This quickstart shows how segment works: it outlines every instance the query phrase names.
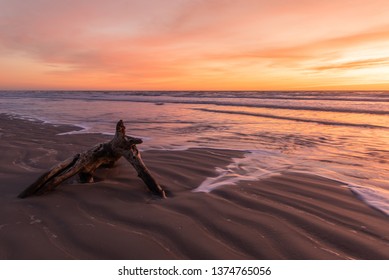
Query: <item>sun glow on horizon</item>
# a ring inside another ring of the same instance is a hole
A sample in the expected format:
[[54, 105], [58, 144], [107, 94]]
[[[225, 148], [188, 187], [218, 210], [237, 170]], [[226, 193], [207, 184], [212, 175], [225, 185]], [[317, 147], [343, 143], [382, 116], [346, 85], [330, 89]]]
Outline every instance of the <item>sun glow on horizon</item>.
[[12, 0], [0, 0], [0, 89], [100, 89], [123, 90], [312, 90], [340, 89], [361, 90], [389, 90], [389, 6], [387, 0], [324, 1], [302, 0], [293, 1], [283, 0], [276, 1], [252, 0], [239, 1], [217, 0], [206, 1], [186, 0], [159, 1], [155, 0], [102, 1], [50, 0], [34, 1]]

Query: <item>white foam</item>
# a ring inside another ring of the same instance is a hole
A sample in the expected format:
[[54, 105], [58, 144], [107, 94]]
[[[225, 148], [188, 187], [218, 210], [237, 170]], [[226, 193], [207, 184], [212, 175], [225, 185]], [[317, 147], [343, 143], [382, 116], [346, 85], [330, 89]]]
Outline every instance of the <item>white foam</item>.
[[361, 186], [349, 184], [346, 186], [356, 195], [363, 201], [370, 206], [386, 214], [387, 215], [389, 215], [389, 191], [383, 189], [373, 188], [368, 188]]
[[90, 133], [90, 131], [91, 127], [85, 125], [77, 124], [76, 125], [72, 125], [74, 126], [81, 129], [76, 130], [72, 130], [70, 131], [57, 134], [58, 135], [68, 135], [81, 134], [85, 134]]
[[[233, 158], [233, 160], [226, 168], [216, 168], [218, 175], [214, 177], [208, 177], [192, 192], [210, 192], [216, 189], [224, 186], [235, 185], [242, 181], [256, 181], [259, 179], [279, 174], [282, 172], [292, 168], [294, 164], [280, 154], [267, 151], [250, 151], [243, 156], [243, 158]], [[371, 207], [376, 209], [389, 216], [389, 191], [381, 188], [370, 186], [363, 186], [352, 183], [349, 183], [345, 180], [339, 179], [338, 176], [333, 176], [323, 175], [319, 172], [314, 174], [340, 183], [342, 187], [349, 188], [358, 198]], [[300, 172], [297, 170], [292, 170], [295, 172]], [[302, 173], [311, 173], [305, 171]]]
[[233, 162], [229, 164], [226, 168], [217, 168], [216, 171], [220, 174], [215, 177], [208, 177], [200, 184], [201, 185], [192, 191], [196, 192], [210, 192], [213, 190], [222, 186], [234, 185], [241, 181], [253, 181], [273, 175], [277, 174], [291, 167], [291, 163], [285, 158], [281, 157], [279, 153], [264, 151], [250, 151], [245, 154], [243, 158], [233, 158]]

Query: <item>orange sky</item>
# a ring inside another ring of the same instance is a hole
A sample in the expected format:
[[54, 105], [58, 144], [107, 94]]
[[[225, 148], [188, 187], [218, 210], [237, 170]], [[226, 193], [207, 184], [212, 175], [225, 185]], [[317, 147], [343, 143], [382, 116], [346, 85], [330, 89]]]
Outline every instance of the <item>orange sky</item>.
[[88, 89], [137, 90], [271, 90], [320, 89], [373, 89], [389, 90], [389, 0], [168, 0], [112, 0], [108, 1], [92, 0], [0, 0], [0, 89]]

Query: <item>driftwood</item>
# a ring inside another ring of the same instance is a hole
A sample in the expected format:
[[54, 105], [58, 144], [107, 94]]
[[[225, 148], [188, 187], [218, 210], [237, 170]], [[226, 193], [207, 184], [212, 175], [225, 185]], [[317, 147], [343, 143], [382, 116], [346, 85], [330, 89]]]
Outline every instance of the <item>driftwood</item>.
[[112, 140], [106, 143], [100, 144], [82, 153], [77, 154], [73, 157], [69, 158], [53, 167], [53, 168], [41, 176], [32, 184], [21, 193], [19, 194], [18, 198], [25, 198], [29, 196], [42, 194], [54, 190], [56, 187], [67, 179], [78, 174], [81, 182], [93, 182], [93, 174], [96, 169], [102, 165], [113, 166], [116, 161], [122, 157], [126, 158], [136, 170], [139, 176], [144, 182], [150, 191], [154, 194], [164, 198], [166, 197], [165, 192], [152, 176], [142, 160], [136, 145], [143, 142], [141, 139], [128, 136], [125, 135], [125, 126], [121, 119], [117, 124], [116, 129], [116, 133]]

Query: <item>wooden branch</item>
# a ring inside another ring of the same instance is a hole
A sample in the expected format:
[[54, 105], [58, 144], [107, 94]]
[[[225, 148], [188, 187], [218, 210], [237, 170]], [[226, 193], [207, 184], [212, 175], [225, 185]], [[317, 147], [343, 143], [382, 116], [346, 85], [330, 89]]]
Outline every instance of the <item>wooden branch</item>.
[[145, 183], [149, 189], [149, 190], [155, 194], [159, 195], [164, 198], [166, 198], [166, 194], [165, 192], [150, 173], [148, 169], [145, 165], [136, 146], [134, 145], [129, 149], [131, 150], [127, 150], [123, 151], [122, 155], [128, 160], [138, 173], [138, 177], [140, 177]]
[[96, 146], [91, 149], [67, 159], [55, 166], [47, 172], [42, 175], [31, 185], [18, 195], [19, 198], [25, 198], [29, 196], [42, 194], [55, 189], [60, 184], [74, 175], [78, 174], [81, 182], [93, 182], [93, 174], [96, 169], [103, 165], [113, 166], [115, 162], [123, 156], [130, 162], [137, 172], [139, 177], [141, 178], [152, 193], [166, 199], [166, 193], [153, 177], [141, 158], [140, 153], [135, 145], [143, 143], [142, 139], [126, 136], [124, 123], [121, 119], [116, 126], [116, 131], [115, 135], [111, 141]]

